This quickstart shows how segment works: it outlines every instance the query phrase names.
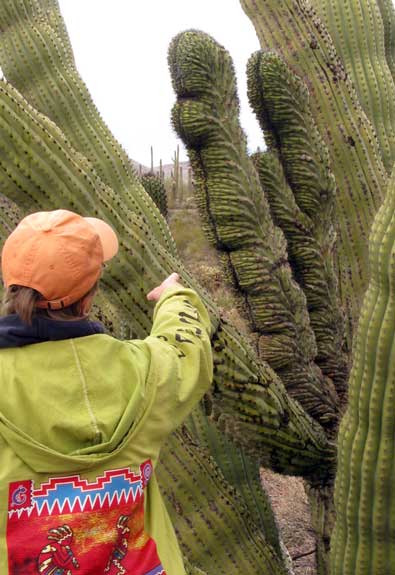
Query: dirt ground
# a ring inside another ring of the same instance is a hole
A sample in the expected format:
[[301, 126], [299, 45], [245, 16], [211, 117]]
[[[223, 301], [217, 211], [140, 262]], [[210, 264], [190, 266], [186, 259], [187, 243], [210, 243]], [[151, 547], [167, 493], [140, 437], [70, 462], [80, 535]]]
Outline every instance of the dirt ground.
[[262, 482], [271, 499], [273, 507], [284, 542], [293, 561], [295, 575], [315, 575], [315, 542], [311, 526], [308, 501], [303, 486], [303, 481], [299, 478], [280, 475], [262, 468], [261, 474]]

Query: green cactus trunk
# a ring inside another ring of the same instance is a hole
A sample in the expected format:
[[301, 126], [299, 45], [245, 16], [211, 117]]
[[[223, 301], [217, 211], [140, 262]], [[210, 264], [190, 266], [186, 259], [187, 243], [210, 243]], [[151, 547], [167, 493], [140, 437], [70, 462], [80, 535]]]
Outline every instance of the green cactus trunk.
[[236, 488], [241, 496], [243, 503], [248, 510], [251, 519], [279, 557], [283, 559], [283, 549], [277, 524], [271, 506], [269, 498], [263, 488], [260, 478], [260, 467], [256, 460], [250, 457], [242, 450], [238, 449], [230, 439], [218, 430], [206, 415], [201, 406], [194, 410], [186, 425], [195, 440], [198, 439], [200, 446], [206, 448], [209, 453], [215, 454], [215, 461], [227, 482]]
[[[230, 572], [237, 574], [241, 572], [254, 574], [258, 571], [264, 575], [288, 575], [289, 571], [282, 558], [272, 546], [267, 543], [263, 534], [251, 518], [234, 488], [227, 484], [219, 468], [215, 466], [207, 451], [197, 445], [185, 428], [172, 436], [163, 450], [158, 475], [174, 523], [182, 550], [192, 563], [209, 574], [226, 575]], [[197, 485], [197, 477], [202, 473], [201, 469], [207, 470], [205, 483]], [[230, 540], [234, 542], [234, 549], [229, 544]], [[179, 448], [180, 442], [184, 448]]]
[[395, 434], [395, 421], [393, 413], [395, 394], [394, 337], [395, 289], [395, 174], [393, 174], [384, 204], [377, 214], [370, 237], [370, 263], [372, 272], [368, 290], [365, 297], [354, 346], [354, 362], [350, 377], [349, 404], [339, 431], [339, 450], [335, 497], [337, 518], [332, 545], [332, 575], [384, 575], [395, 573], [395, 550], [394, 546], [395, 518], [395, 497], [394, 488], [395, 466], [394, 440]]
[[387, 172], [391, 172], [395, 155], [395, 134], [393, 130], [395, 123], [395, 84], [387, 60], [383, 20], [377, 0], [365, 0], [359, 3], [352, 0], [344, 0], [340, 2], [334, 2], [330, 0], [313, 0], [312, 3], [326, 26], [348, 74], [352, 80], [357, 91], [359, 101], [368, 117], [372, 122], [377, 135], [383, 159]]

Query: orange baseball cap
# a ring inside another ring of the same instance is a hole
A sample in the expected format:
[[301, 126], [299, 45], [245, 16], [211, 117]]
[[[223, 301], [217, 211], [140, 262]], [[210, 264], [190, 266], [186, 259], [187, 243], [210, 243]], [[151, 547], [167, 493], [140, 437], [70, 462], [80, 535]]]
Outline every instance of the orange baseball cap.
[[111, 259], [118, 251], [118, 239], [113, 229], [105, 222], [96, 218], [84, 217], [67, 210], [60, 210], [33, 213], [24, 218], [6, 240], [2, 252], [2, 273], [5, 286], [17, 285], [33, 288], [43, 296], [35, 305], [40, 308], [59, 309], [66, 307], [77, 301], [89, 291], [100, 277], [103, 263]]

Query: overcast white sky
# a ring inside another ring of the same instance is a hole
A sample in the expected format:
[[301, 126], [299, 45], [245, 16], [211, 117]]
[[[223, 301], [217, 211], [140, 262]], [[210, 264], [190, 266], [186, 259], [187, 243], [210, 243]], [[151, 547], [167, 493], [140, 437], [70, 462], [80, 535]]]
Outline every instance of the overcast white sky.
[[167, 49], [172, 38], [181, 31], [192, 28], [199, 29], [210, 34], [230, 52], [236, 68], [241, 106], [241, 123], [246, 133], [251, 151], [264, 144], [261, 133], [247, 103], [245, 69], [248, 58], [259, 46], [255, 31], [250, 21], [241, 9], [239, 0], [145, 0], [141, 2], [130, 0], [58, 0], [70, 35], [78, 68], [89, 89], [98, 108], [109, 127], [128, 153], [131, 158], [145, 165], [150, 165], [150, 146], [154, 146], [154, 163], [158, 166], [160, 157], [164, 164], [171, 162], [176, 146], [180, 144], [180, 159], [187, 159], [186, 152], [170, 126], [170, 112], [175, 100], [167, 64]]

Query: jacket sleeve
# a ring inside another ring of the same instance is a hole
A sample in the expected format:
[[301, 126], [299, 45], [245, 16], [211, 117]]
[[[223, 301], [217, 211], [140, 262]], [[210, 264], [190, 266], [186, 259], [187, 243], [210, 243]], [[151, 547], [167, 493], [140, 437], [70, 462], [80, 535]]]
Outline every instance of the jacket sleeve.
[[213, 369], [210, 335], [211, 326], [208, 313], [197, 294], [192, 289], [172, 287], [165, 290], [155, 306], [151, 334], [141, 342], [150, 358], [150, 366], [146, 389], [149, 401], [144, 418], [153, 440], [162, 444], [168, 434], [180, 425], [208, 389], [212, 381]]

